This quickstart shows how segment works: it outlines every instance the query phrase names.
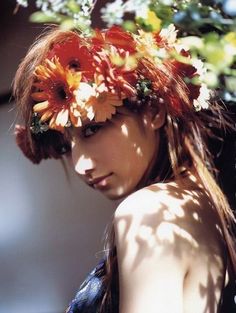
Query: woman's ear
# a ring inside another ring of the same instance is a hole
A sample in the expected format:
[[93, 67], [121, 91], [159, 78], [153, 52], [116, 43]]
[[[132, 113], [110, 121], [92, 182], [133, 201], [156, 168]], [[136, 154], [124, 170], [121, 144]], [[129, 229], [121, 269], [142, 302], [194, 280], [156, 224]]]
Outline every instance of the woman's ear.
[[150, 123], [150, 127], [151, 126], [153, 130], [157, 130], [161, 128], [165, 123], [166, 119], [166, 109], [164, 104], [162, 103], [159, 104], [154, 106], [152, 106], [147, 109], [147, 113], [149, 116], [151, 125]]

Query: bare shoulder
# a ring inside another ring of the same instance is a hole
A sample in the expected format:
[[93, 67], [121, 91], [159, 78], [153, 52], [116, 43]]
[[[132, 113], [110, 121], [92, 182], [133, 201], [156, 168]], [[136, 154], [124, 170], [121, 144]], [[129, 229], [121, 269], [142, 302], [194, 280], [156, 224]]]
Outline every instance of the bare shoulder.
[[115, 214], [115, 220], [118, 221], [123, 218], [128, 217], [133, 220], [139, 219], [145, 216], [149, 215], [160, 222], [172, 222], [186, 228], [190, 227], [194, 231], [206, 226], [208, 229], [212, 225], [216, 231], [218, 227], [218, 221], [216, 213], [211, 201], [203, 189], [199, 188], [196, 184], [182, 185], [177, 182], [171, 182], [169, 183], [159, 183], [148, 186], [133, 193], [123, 200], [117, 208]]
[[152, 211], [153, 209], [157, 209], [158, 204], [159, 200], [158, 201], [157, 192], [159, 195], [161, 194], [163, 189], [160, 185], [156, 185], [155, 189], [155, 193], [147, 187], [146, 187], [135, 192], [130, 195], [123, 200], [119, 205], [116, 210], [115, 215], [117, 217], [121, 217], [122, 215], [133, 214], [140, 214], [148, 211]]
[[[205, 304], [199, 291], [199, 286], [205, 286], [206, 290], [211, 290], [212, 286], [207, 279], [211, 276], [215, 287], [215, 293], [219, 293], [222, 280], [223, 264], [222, 259], [223, 249], [222, 236], [215, 211], [205, 192], [198, 188], [193, 188], [190, 184], [186, 189], [174, 182], [169, 184], [157, 184], [149, 186], [130, 195], [119, 205], [115, 213], [114, 226], [118, 260], [121, 298], [120, 299], [121, 312], [144, 312], [148, 306], [148, 312], [182, 312], [185, 305], [188, 311], [190, 302], [195, 301], [200, 307]], [[171, 301], [169, 301], [168, 295], [171, 295]]]
[[146, 187], [128, 196], [118, 207], [115, 213], [115, 227], [117, 235], [117, 239], [122, 238], [122, 244], [126, 238], [128, 243], [133, 242], [133, 248], [139, 243], [139, 248], [143, 246], [147, 247], [151, 245], [152, 254], [156, 249], [161, 253], [170, 252], [175, 256], [181, 254], [181, 261], [185, 260], [186, 264], [196, 257], [201, 250], [200, 255], [216, 254], [220, 255], [223, 243], [222, 236], [216, 213], [208, 197], [203, 190], [192, 184], [185, 188], [177, 183], [173, 182], [172, 183], [156, 184]]
[[[185, 255], [187, 264], [189, 249], [197, 245], [196, 240], [189, 230], [191, 228], [189, 224], [190, 220], [187, 213], [190, 207], [194, 204], [190, 194], [186, 193], [176, 184], [156, 184], [144, 188], [128, 196], [118, 207], [115, 213], [115, 228], [118, 247], [122, 253], [123, 257], [127, 257], [123, 253], [128, 254], [132, 249], [132, 252], [137, 251], [144, 254], [156, 255], [156, 258], [163, 257], [163, 255], [172, 255], [174, 260], [176, 254], [174, 253], [178, 250]], [[126, 247], [123, 246], [126, 241]], [[181, 260], [177, 258], [176, 262]], [[128, 256], [127, 259], [132, 260]], [[183, 264], [183, 256], [181, 261]]]

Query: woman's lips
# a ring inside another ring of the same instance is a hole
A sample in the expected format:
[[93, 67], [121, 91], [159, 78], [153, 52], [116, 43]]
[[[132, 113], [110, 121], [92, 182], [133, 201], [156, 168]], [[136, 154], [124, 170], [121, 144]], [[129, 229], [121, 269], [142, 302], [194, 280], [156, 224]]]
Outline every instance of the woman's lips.
[[111, 176], [112, 174], [111, 172], [110, 174], [103, 176], [97, 178], [91, 181], [89, 181], [89, 185], [97, 189], [101, 189], [107, 186], [107, 178]]

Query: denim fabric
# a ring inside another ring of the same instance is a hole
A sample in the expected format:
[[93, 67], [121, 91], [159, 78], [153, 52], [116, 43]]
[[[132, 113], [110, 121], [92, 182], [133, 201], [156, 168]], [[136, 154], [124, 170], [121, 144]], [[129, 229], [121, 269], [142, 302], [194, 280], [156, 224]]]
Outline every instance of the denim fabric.
[[[90, 273], [86, 279], [82, 284], [79, 289], [75, 297], [71, 302], [66, 312], [67, 313], [98, 313], [102, 300], [105, 290], [104, 281], [104, 277], [106, 273], [105, 266], [105, 261], [101, 260], [94, 270], [90, 272]], [[112, 286], [112, 300], [113, 306], [112, 313], [118, 312], [118, 301], [119, 297], [118, 293], [118, 283], [114, 283]], [[110, 310], [106, 311], [109, 312]]]

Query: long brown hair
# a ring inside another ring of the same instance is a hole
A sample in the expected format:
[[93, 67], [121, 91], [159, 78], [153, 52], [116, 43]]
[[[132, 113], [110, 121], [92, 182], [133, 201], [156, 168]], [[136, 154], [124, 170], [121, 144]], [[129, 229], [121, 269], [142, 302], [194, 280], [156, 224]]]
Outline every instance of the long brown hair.
[[[213, 156], [208, 147], [209, 139], [222, 140], [219, 136], [214, 133], [216, 129], [222, 132], [230, 131], [233, 129], [232, 122], [221, 106], [216, 102], [211, 103], [211, 108], [206, 112], [196, 112], [192, 111], [186, 112], [183, 116], [176, 118], [168, 107], [168, 100], [163, 93], [161, 96], [166, 104], [167, 114], [166, 123], [164, 127], [164, 134], [163, 138], [165, 138], [169, 157], [168, 161], [171, 168], [170, 173], [164, 172], [163, 178], [167, 178], [171, 175], [176, 179], [181, 179], [179, 169], [183, 164], [193, 168], [198, 175], [205, 191], [209, 196], [212, 202], [222, 230], [226, 245], [228, 257], [228, 265], [234, 276], [236, 275], [236, 253], [235, 232], [236, 219], [225, 195], [217, 183], [218, 171], [214, 165]], [[112, 301], [111, 287], [114, 283], [114, 279], [118, 284], [118, 278], [114, 271], [117, 260], [114, 254], [115, 240], [114, 230], [111, 226], [107, 233], [105, 251], [107, 251], [107, 291], [104, 297], [104, 304], [101, 309], [101, 313], [107, 313], [106, 308], [108, 308]], [[171, 79], [180, 94], [185, 92], [178, 80], [182, 78], [171, 77]], [[156, 75], [160, 78], [160, 72], [155, 74], [154, 70], [151, 74]], [[167, 66], [167, 71], [164, 75], [171, 74]], [[167, 166], [164, 170], [169, 170]]]
[[[224, 236], [228, 252], [229, 259], [235, 274], [236, 272], [236, 254], [234, 236], [235, 218], [226, 198], [216, 181], [216, 172], [213, 163], [211, 154], [207, 147], [208, 139], [214, 136], [214, 128], [223, 130], [231, 124], [223, 115], [223, 111], [217, 102], [212, 102], [207, 111], [195, 112], [192, 107], [192, 99], [191, 90], [176, 69], [174, 62], [168, 60], [159, 67], [152, 64], [145, 58], [140, 61], [139, 70], [144, 76], [152, 81], [155, 81], [156, 99], [150, 99], [151, 106], [159, 101], [166, 106], [167, 115], [166, 122], [164, 129], [170, 164], [174, 178], [179, 176], [179, 168], [187, 162], [188, 166], [194, 168], [198, 174], [203, 186], [210, 197], [214, 206], [217, 217], [218, 216]], [[44, 158], [50, 157], [61, 158], [60, 151], [57, 150], [58, 146], [64, 146], [67, 142], [66, 138], [54, 131], [49, 131], [48, 135], [44, 135], [40, 137], [34, 136], [31, 132], [29, 127], [32, 117], [32, 109], [33, 103], [30, 96], [33, 82], [33, 74], [36, 66], [42, 63], [48, 52], [55, 43], [59, 43], [70, 36], [74, 36], [76, 32], [70, 31], [64, 31], [57, 29], [51, 29], [41, 36], [32, 46], [17, 70], [14, 83], [14, 93], [19, 111], [24, 119], [28, 153], [23, 149], [26, 155], [37, 164]], [[107, 251], [106, 262], [106, 275], [104, 279], [106, 286], [106, 290], [101, 307], [101, 312], [108, 312], [111, 307], [111, 286], [117, 277], [117, 266], [116, 255], [114, 252], [115, 246], [114, 231], [112, 226], [107, 238], [105, 251]], [[180, 108], [181, 114], [173, 110], [172, 101], [178, 102]], [[132, 102], [128, 107], [132, 110]]]

